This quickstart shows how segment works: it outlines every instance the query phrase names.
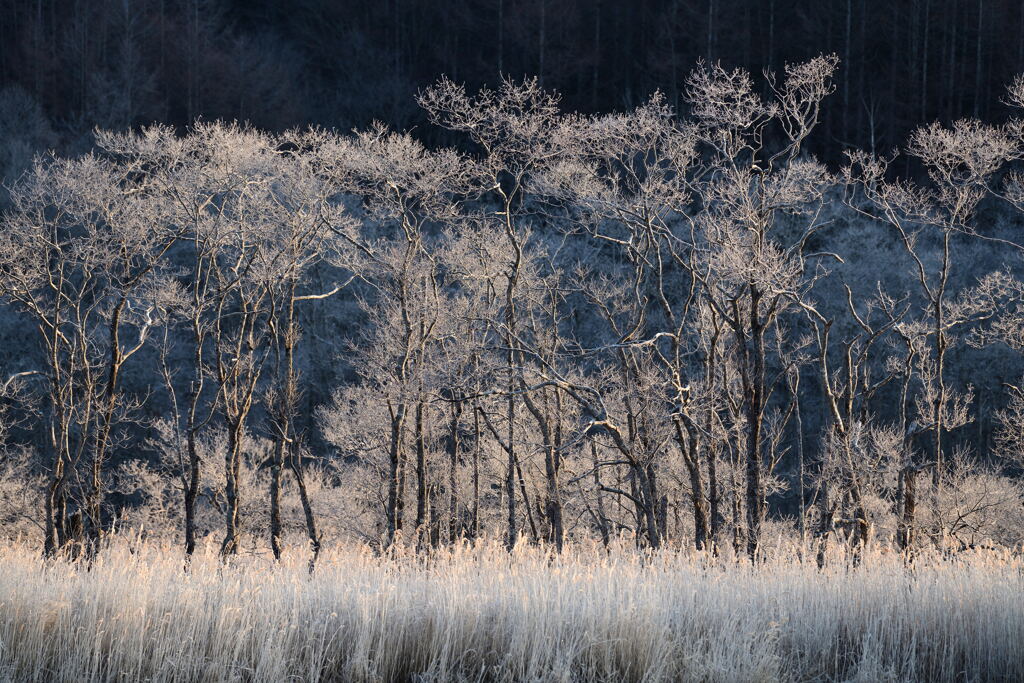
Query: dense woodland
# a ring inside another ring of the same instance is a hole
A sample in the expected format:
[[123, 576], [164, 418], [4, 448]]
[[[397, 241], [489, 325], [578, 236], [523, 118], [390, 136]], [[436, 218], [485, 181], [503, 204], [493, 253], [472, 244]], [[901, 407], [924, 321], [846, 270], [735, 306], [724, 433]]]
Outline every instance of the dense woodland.
[[[619, 114], [574, 114], [538, 79], [505, 79], [476, 91], [444, 77], [415, 95], [423, 118], [454, 146], [431, 145], [379, 122], [347, 135], [317, 128], [272, 133], [236, 124], [197, 122], [184, 132], [162, 125], [94, 134], [95, 150], [78, 156], [40, 156], [9, 188], [0, 239], [0, 295], [4, 300], [3, 473], [0, 512], [6, 532], [38, 538], [46, 553], [96, 551], [114, 528], [172, 537], [189, 553], [215, 533], [224, 556], [268, 546], [278, 558], [288, 537], [306, 539], [314, 559], [326, 541], [358, 538], [379, 548], [444, 546], [485, 536], [561, 549], [568, 539], [630, 539], [646, 549], [670, 546], [756, 557], [780, 538], [796, 537], [824, 557], [828, 543], [901, 549], [1020, 543], [1024, 536], [1024, 390], [1018, 387], [1024, 306], [1019, 220], [1024, 204], [1024, 176], [1015, 170], [1024, 153], [1024, 79], [1010, 80], [1001, 124], [970, 118], [915, 128], [896, 157], [848, 148], [841, 163], [826, 167], [808, 151], [843, 104], [834, 78], [840, 59], [828, 54], [755, 78], [743, 70], [704, 62], [682, 77], [679, 96], [658, 93]], [[910, 181], [905, 158], [921, 171]]]

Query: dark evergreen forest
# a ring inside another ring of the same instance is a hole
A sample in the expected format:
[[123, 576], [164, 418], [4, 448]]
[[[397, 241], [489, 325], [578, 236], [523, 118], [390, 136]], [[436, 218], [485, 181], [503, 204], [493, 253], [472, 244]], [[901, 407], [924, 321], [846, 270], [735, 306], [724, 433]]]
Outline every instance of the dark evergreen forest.
[[835, 102], [823, 115], [821, 134], [809, 143], [810, 151], [834, 164], [848, 145], [882, 152], [900, 144], [920, 121], [1004, 117], [999, 101], [1004, 85], [1024, 67], [1024, 4], [1010, 0], [765, 0], [758, 2], [739, 0], [449, 0], [443, 2], [342, 0], [11, 0], [0, 4], [0, 86], [24, 90], [39, 105], [54, 136], [38, 142], [65, 147], [83, 146], [93, 125], [117, 128], [159, 121], [182, 127], [198, 118], [240, 120], [271, 131], [311, 123], [345, 130], [379, 120], [402, 129], [426, 123], [413, 95], [443, 74], [472, 88], [496, 82], [501, 76], [537, 76], [543, 86], [561, 92], [566, 109], [591, 112], [629, 109], [660, 89], [672, 104], [683, 108], [682, 80], [699, 59], [758, 72], [832, 52], [841, 58]]

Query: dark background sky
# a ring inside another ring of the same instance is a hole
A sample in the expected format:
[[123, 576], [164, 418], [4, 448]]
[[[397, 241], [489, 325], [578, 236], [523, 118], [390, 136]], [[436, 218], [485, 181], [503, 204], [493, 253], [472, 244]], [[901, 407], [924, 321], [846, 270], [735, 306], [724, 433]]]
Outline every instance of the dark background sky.
[[118, 127], [161, 121], [183, 126], [197, 117], [240, 119], [271, 130], [312, 123], [347, 129], [380, 119], [402, 128], [423, 124], [412, 95], [443, 73], [474, 86], [497, 81], [500, 73], [539, 76], [545, 85], [563, 92], [566, 108], [587, 111], [629, 108], [659, 88], [680, 105], [684, 77], [700, 57], [757, 70], [831, 51], [843, 60], [835, 92], [813, 151], [834, 162], [848, 145], [882, 149], [901, 143], [911, 127], [926, 121], [974, 115], [995, 120], [1007, 114], [999, 101], [1004, 84], [1024, 68], [1024, 3], [1019, 0], [619, 0], [290, 0], [8, 0], [0, 3], [0, 88], [20, 87], [39, 103], [60, 144], [69, 145], [95, 125]]

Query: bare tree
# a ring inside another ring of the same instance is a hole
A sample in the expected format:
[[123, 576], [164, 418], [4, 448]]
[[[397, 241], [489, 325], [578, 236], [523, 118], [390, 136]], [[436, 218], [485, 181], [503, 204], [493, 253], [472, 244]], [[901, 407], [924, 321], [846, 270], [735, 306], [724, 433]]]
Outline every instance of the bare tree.
[[300, 288], [312, 268], [330, 257], [330, 227], [342, 223], [341, 209], [329, 201], [335, 190], [323, 176], [317, 149], [333, 141], [325, 134], [313, 132], [306, 134], [288, 134], [278, 145], [278, 149], [291, 147], [294, 151], [284, 153], [277, 159], [274, 186], [269, 194], [268, 214], [277, 231], [269, 238], [275, 243], [270, 253], [278, 263], [269, 265], [272, 270], [280, 273], [277, 283], [271, 290], [270, 316], [268, 322], [274, 345], [275, 373], [267, 406], [274, 433], [274, 450], [271, 466], [270, 504], [270, 539], [275, 558], [279, 560], [282, 552], [281, 485], [285, 467], [293, 473], [302, 508], [311, 555], [309, 568], [312, 573], [322, 544], [299, 457], [300, 436], [294, 426], [301, 396], [300, 379], [295, 357], [300, 335], [297, 307], [301, 302], [327, 298], [335, 294], [351, 281], [352, 277], [325, 292], [301, 293]]
[[505, 490], [508, 509], [507, 547], [514, 548], [518, 533], [516, 506], [516, 437], [515, 432], [518, 379], [516, 369], [522, 362], [517, 347], [519, 317], [517, 309], [519, 279], [523, 258], [523, 225], [527, 218], [526, 184], [531, 175], [540, 171], [560, 154], [560, 139], [553, 134], [560, 124], [557, 96], [544, 91], [536, 78], [519, 84], [506, 79], [497, 91], [485, 89], [472, 96], [468, 95], [464, 87], [444, 79], [420, 94], [418, 100], [432, 122], [450, 130], [466, 134], [481, 152], [473, 170], [484, 201], [496, 200], [497, 210], [489, 214], [501, 225], [512, 252], [505, 276], [504, 310], [501, 321], [495, 321], [505, 348], [507, 377], [506, 433], [507, 459]]
[[[846, 173], [848, 182], [856, 181], [879, 219], [893, 227], [912, 263], [923, 303], [921, 337], [928, 345], [916, 354], [921, 391], [917, 398], [921, 419], [917, 431], [931, 433], [933, 514], [937, 527], [932, 530], [933, 539], [938, 543], [944, 533], [938, 504], [943, 473], [944, 434], [970, 421], [966, 409], [971, 399], [970, 394], [960, 395], [947, 386], [946, 356], [953, 340], [951, 332], [987, 312], [978, 308], [973, 297], [952, 298], [949, 291], [950, 277], [954, 264], [952, 244], [957, 235], [975, 233], [973, 221], [978, 204], [984, 196], [989, 180], [1004, 163], [1015, 154], [1016, 142], [1006, 129], [983, 124], [974, 120], [962, 120], [947, 129], [936, 123], [917, 129], [911, 136], [906, 153], [923, 162], [931, 185], [923, 188], [907, 181], [887, 181], [888, 161], [859, 152], [851, 153], [851, 164]], [[926, 253], [930, 245], [921, 239], [924, 230], [931, 230], [938, 242], [939, 259], [934, 265]], [[862, 210], [854, 202], [848, 200], [848, 204]]]
[[427, 476], [426, 422], [429, 405], [427, 378], [428, 355], [436, 344], [442, 307], [442, 282], [436, 258], [428, 247], [430, 225], [453, 219], [458, 198], [467, 189], [466, 164], [453, 150], [431, 152], [408, 136], [377, 127], [324, 147], [324, 168], [336, 188], [360, 197], [366, 206], [365, 222], [335, 226], [338, 235], [348, 247], [350, 267], [373, 286], [378, 296], [364, 305], [377, 326], [363, 352], [363, 375], [386, 391], [391, 424], [390, 431], [386, 545], [391, 545], [403, 526], [407, 422], [412, 416], [413, 446], [415, 450], [416, 502], [415, 530], [418, 539], [428, 531], [429, 494]]
[[845, 285], [847, 311], [855, 324], [853, 334], [846, 337], [839, 345], [838, 369], [832, 370], [830, 355], [834, 349], [830, 340], [834, 319], [825, 317], [814, 304], [807, 301], [799, 302], [813, 326], [816, 346], [815, 355], [827, 409], [824, 462], [819, 494], [822, 505], [818, 528], [819, 564], [823, 561], [828, 535], [837, 522], [836, 511], [841, 498], [829, 492], [831, 470], [835, 471], [852, 504], [853, 512], [851, 523], [857, 544], [863, 549], [871, 539], [871, 522], [866, 503], [867, 483], [875, 464], [866, 461], [870, 404], [877, 393], [898, 376], [900, 369], [895, 365], [879, 376], [875, 371], [877, 348], [888, 332], [900, 324], [910, 307], [888, 297], [879, 289], [877, 297], [859, 311], [851, 288]]
[[191, 475], [186, 497], [194, 505], [198, 481], [198, 452], [193, 441], [197, 432], [209, 420], [198, 413], [205, 372], [215, 385], [216, 407], [226, 423], [228, 437], [224, 455], [225, 495], [225, 537], [221, 547], [223, 556], [237, 553], [240, 541], [239, 498], [239, 473], [250, 413], [258, 400], [258, 386], [271, 349], [270, 320], [273, 288], [279, 284], [284, 271], [282, 246], [274, 239], [277, 226], [269, 210], [276, 202], [273, 193], [276, 159], [275, 145], [269, 137], [233, 126], [206, 123], [192, 131], [198, 168], [183, 177], [184, 188], [177, 188], [177, 202], [191, 224], [195, 266], [191, 306], [189, 310], [195, 354], [195, 377], [191, 393], [188, 424]]
[[[130, 164], [118, 164], [91, 155], [78, 161], [38, 161], [32, 172], [12, 192], [13, 211], [5, 217], [3, 278], [3, 294], [32, 318], [41, 336], [49, 398], [49, 442], [53, 457], [46, 511], [45, 551], [50, 554], [68, 542], [68, 482], [73, 480], [80, 509], [74, 513], [77, 526], [95, 548], [104, 527], [103, 511], [106, 489], [104, 470], [118, 422], [125, 419], [135, 404], [121, 393], [119, 379], [124, 363], [142, 347], [155, 320], [153, 283], [159, 261], [176, 237], [160, 216], [159, 202], [149, 194], [144, 174]], [[126, 344], [122, 340], [128, 328], [134, 328], [134, 337]]]

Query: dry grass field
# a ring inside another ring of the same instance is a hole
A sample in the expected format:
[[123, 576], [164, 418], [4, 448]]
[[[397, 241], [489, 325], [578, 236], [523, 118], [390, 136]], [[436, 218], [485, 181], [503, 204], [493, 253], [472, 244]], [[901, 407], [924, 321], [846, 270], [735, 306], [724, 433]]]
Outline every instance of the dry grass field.
[[204, 548], [185, 572], [178, 550], [156, 544], [115, 542], [92, 566], [42, 561], [36, 548], [16, 544], [0, 553], [0, 681], [680, 681], [903, 681], [1024, 680], [1024, 561], [995, 552], [945, 559], [920, 557], [909, 570], [898, 557], [876, 555], [855, 567], [836, 558], [822, 571], [813, 562], [769, 561], [756, 567], [668, 552], [644, 556], [629, 548], [610, 551], [576, 547], [557, 558], [528, 547], [510, 556], [497, 545], [461, 549], [427, 558], [413, 554], [382, 558], [360, 547], [328, 551], [311, 577], [298, 551], [280, 565], [253, 554], [221, 565], [213, 545]]

